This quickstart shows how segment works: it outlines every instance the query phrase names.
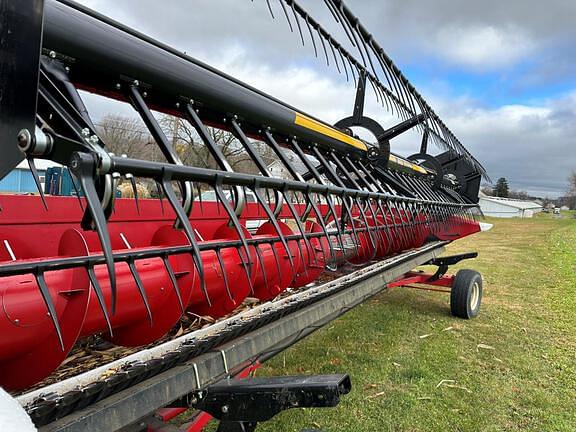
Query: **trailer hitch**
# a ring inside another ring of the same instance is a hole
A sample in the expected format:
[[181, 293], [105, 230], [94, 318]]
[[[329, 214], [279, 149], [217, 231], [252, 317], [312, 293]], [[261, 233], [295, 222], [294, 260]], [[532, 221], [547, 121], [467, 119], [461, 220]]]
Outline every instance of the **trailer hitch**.
[[315, 408], [334, 407], [338, 405], [341, 395], [348, 394], [351, 389], [351, 382], [348, 375], [320, 375], [316, 376], [292, 376], [267, 378], [225, 379], [201, 391], [195, 393], [192, 399], [192, 407], [208, 413], [220, 421], [218, 432], [250, 432], [255, 430], [258, 422], [263, 422], [269, 420], [282, 411], [293, 408]]

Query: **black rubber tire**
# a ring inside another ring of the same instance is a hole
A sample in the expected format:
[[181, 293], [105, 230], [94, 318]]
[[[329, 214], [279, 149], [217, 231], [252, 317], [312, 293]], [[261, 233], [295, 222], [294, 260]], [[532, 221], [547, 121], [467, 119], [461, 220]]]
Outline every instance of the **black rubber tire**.
[[451, 314], [454, 316], [465, 319], [470, 319], [475, 317], [479, 314], [482, 297], [482, 278], [480, 273], [476, 271], [467, 269], [457, 271], [451, 290], [450, 300]]

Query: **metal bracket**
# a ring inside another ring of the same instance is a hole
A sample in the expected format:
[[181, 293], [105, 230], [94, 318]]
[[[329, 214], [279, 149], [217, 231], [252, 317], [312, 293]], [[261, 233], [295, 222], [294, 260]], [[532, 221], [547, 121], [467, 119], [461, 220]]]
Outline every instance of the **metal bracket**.
[[442, 257], [434, 258], [425, 264], [438, 266], [438, 268], [434, 275], [429, 278], [429, 282], [432, 282], [438, 280], [445, 275], [448, 270], [449, 266], [454, 265], [461, 261], [468, 259], [472, 259], [477, 258], [478, 254], [477, 252], [472, 252], [466, 253]]
[[221, 421], [218, 431], [253, 431], [259, 422], [267, 421], [282, 411], [292, 408], [315, 408], [334, 407], [338, 405], [341, 396], [351, 392], [351, 382], [348, 375], [320, 375], [320, 376], [256, 378], [236, 379], [225, 379], [195, 394], [193, 407], [206, 412], [215, 418]]

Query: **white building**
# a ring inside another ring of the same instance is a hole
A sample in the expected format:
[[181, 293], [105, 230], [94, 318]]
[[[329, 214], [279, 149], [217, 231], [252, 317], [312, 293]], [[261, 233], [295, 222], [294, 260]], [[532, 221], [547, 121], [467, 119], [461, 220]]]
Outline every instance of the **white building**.
[[488, 196], [481, 194], [479, 202], [480, 207], [485, 216], [492, 217], [507, 218], [518, 217], [520, 218], [531, 217], [535, 214], [541, 212], [543, 208], [542, 205], [532, 201], [519, 200], [515, 199], [494, 197]]

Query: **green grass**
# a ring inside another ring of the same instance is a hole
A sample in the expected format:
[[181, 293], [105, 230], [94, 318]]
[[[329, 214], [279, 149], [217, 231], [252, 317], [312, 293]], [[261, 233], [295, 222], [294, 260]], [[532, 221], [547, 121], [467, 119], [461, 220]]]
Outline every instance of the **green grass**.
[[[335, 409], [286, 411], [257, 430], [264, 431], [299, 431], [304, 428], [317, 428], [330, 431], [576, 431], [576, 220], [559, 219], [543, 215], [529, 220], [489, 220], [496, 225], [492, 230], [457, 242], [449, 247], [449, 253], [477, 250], [480, 254], [477, 260], [462, 263], [462, 267], [473, 268], [483, 273], [485, 287], [482, 311], [477, 319], [466, 321], [449, 316], [448, 295], [405, 289], [398, 289], [379, 295], [264, 365], [258, 375], [350, 373], [354, 388]], [[447, 385], [437, 386], [443, 380], [450, 380]]]

